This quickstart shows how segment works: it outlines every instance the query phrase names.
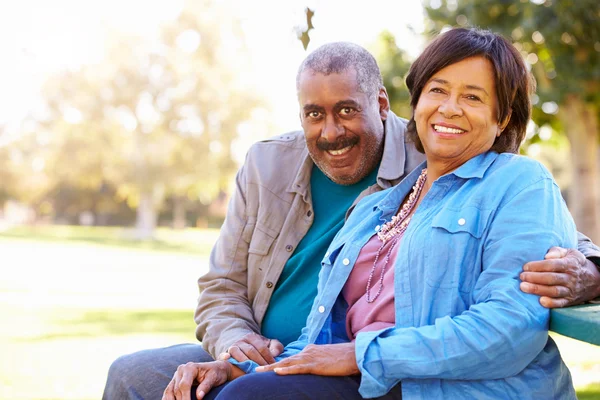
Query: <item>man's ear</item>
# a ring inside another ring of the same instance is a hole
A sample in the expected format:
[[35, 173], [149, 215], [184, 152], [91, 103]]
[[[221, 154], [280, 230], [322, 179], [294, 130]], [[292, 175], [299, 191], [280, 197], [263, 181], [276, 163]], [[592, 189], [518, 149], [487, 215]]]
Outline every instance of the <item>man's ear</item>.
[[385, 121], [387, 119], [389, 111], [390, 111], [390, 104], [389, 99], [386, 88], [382, 86], [381, 86], [379, 90], [378, 97], [379, 110], [381, 119]]

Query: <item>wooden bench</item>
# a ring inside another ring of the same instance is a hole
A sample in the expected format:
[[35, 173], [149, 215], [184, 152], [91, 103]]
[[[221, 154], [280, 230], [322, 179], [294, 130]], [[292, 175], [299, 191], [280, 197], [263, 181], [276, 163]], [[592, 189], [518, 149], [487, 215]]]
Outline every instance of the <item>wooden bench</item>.
[[551, 309], [550, 326], [550, 330], [560, 334], [566, 336], [586, 342], [600, 346], [600, 304], [586, 304], [582, 305], [564, 308]]

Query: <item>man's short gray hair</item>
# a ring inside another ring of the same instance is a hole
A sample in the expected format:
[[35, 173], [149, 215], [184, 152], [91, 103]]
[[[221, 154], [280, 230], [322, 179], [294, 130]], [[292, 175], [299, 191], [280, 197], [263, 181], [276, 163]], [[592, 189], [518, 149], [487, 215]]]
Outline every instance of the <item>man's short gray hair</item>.
[[321, 46], [308, 55], [299, 68], [297, 75], [296, 82], [297, 90], [299, 90], [300, 77], [303, 72], [307, 70], [326, 75], [334, 73], [339, 74], [352, 69], [356, 71], [358, 90], [368, 95], [369, 98], [377, 96], [381, 87], [383, 87], [383, 81], [380, 70], [374, 57], [367, 50], [360, 46], [353, 43], [345, 42], [333, 42]]

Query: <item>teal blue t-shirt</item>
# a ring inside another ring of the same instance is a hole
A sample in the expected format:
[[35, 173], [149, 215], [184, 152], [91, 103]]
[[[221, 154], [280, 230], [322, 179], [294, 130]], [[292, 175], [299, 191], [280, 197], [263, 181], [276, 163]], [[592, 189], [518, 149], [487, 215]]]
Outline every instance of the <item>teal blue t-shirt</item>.
[[284, 267], [271, 299], [262, 323], [262, 333], [265, 337], [278, 339], [285, 345], [299, 338], [301, 330], [306, 324], [306, 320], [317, 292], [318, 275], [320, 270], [323, 257], [331, 241], [343, 225], [346, 212], [356, 198], [362, 191], [376, 182], [377, 167], [372, 173], [356, 184], [347, 186], [336, 184], [324, 175], [317, 167], [313, 166], [311, 177], [311, 189], [314, 217], [313, 224], [300, 242]]

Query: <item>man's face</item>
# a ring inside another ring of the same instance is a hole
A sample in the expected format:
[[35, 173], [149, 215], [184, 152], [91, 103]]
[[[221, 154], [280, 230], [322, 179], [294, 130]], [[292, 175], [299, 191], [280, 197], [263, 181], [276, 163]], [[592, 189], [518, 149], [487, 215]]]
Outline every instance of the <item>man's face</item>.
[[339, 74], [334, 73], [327, 75], [316, 73], [308, 69], [301, 74], [298, 89], [301, 122], [305, 135], [308, 150], [315, 164], [333, 181], [339, 184], [350, 185], [358, 182], [368, 175], [380, 162], [383, 149], [384, 127], [383, 123], [389, 110], [389, 102], [385, 88], [380, 90], [377, 97], [369, 99], [368, 95], [359, 91], [356, 79], [356, 72], [352, 69]]

